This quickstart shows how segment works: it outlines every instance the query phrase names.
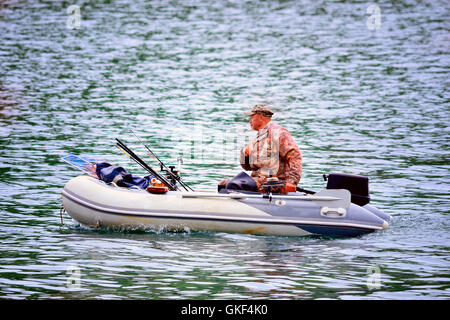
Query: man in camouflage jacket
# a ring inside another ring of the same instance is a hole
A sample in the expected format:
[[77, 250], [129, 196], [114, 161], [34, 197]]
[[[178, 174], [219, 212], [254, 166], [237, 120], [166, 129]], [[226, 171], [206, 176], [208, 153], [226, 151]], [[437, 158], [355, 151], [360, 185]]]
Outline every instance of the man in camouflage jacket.
[[[271, 119], [273, 113], [266, 105], [257, 105], [245, 114], [250, 116], [250, 124], [253, 130], [258, 131], [257, 136], [242, 149], [240, 155], [240, 162], [243, 169], [247, 171], [252, 171], [251, 177], [254, 179], [259, 188], [267, 179], [271, 175], [286, 183], [286, 190], [290, 192], [294, 191], [301, 178], [302, 168], [302, 154], [289, 132], [284, 128], [272, 122]], [[225, 186], [230, 179], [220, 181], [219, 185]]]

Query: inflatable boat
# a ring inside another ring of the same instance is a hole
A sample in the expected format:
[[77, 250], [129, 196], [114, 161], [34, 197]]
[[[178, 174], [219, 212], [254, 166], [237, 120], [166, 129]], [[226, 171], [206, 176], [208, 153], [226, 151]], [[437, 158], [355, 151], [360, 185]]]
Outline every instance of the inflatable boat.
[[242, 190], [225, 190], [206, 192], [171, 190], [162, 193], [150, 192], [146, 189], [121, 187], [114, 183], [108, 183], [91, 175], [81, 175], [70, 180], [62, 189], [62, 206], [71, 217], [81, 224], [89, 227], [125, 230], [204, 231], [286, 236], [306, 236], [313, 235], [339, 237], [353, 237], [388, 228], [390, 216], [359, 199], [360, 195], [353, 194], [346, 188], [328, 188], [313, 194], [294, 192], [286, 194], [261, 193]]
[[227, 183], [219, 186], [217, 191], [199, 192], [188, 186], [180, 177], [180, 158], [177, 171], [174, 166], [167, 167], [148, 146], [144, 145], [147, 149], [160, 164], [160, 173], [145, 162], [121, 141], [116, 138], [118, 148], [150, 174], [144, 178], [134, 177], [123, 168], [114, 166], [107, 162], [101, 162], [72, 155], [63, 156], [62, 160], [83, 171], [85, 175], [76, 177], [67, 182], [62, 191], [62, 207], [74, 219], [83, 225], [96, 228], [168, 231], [207, 231], [284, 236], [304, 236], [313, 235], [339, 237], [344, 236], [357, 236], [388, 228], [390, 216], [369, 205], [370, 200], [367, 177], [334, 173], [324, 177], [328, 182], [326, 188], [318, 192], [309, 191], [298, 187], [294, 192], [270, 173], [267, 181], [258, 187], [254, 180], [243, 171]]

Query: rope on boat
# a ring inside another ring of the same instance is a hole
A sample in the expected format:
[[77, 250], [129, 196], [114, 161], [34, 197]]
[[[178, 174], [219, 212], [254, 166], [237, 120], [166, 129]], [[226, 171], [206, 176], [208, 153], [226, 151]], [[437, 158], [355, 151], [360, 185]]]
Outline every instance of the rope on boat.
[[65, 209], [63, 204], [61, 202], [60, 213], [61, 225], [63, 225], [63, 212], [65, 212]]

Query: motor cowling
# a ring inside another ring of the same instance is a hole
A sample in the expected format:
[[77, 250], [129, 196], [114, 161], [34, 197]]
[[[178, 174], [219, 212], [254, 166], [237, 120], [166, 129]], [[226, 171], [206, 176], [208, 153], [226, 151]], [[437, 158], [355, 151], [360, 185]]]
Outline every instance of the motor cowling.
[[363, 176], [346, 174], [338, 173], [332, 173], [328, 175], [324, 175], [324, 179], [328, 182], [327, 183], [326, 189], [346, 189], [350, 191], [351, 195], [351, 202], [356, 204], [360, 206], [364, 206], [370, 202], [369, 189], [369, 181], [368, 177]]

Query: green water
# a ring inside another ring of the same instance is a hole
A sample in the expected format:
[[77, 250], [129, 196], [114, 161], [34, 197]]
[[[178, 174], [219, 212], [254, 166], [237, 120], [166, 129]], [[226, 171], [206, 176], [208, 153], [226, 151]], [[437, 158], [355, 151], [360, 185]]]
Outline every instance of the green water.
[[[1, 1], [0, 13], [0, 298], [13, 299], [319, 299], [450, 299], [449, 150], [449, 128], [450, 6], [448, 1], [377, 1], [381, 16], [378, 27], [370, 31], [369, 2], [359, 1], [135, 1]], [[219, 233], [115, 232], [97, 231], [80, 226], [65, 213], [63, 226], [59, 226], [60, 191], [66, 182], [79, 173], [59, 160], [66, 153], [92, 156], [125, 166], [138, 176], [146, 173], [114, 148], [114, 137], [120, 137], [142, 154], [144, 150], [128, 130], [131, 126], [167, 163], [174, 164], [180, 155], [184, 157], [183, 175], [186, 182], [198, 189], [214, 189], [218, 181], [240, 172], [236, 155], [246, 138], [253, 136], [243, 112], [256, 103], [269, 103], [276, 112], [273, 120], [288, 129], [303, 152], [304, 165], [301, 186], [315, 190], [325, 187], [321, 174], [339, 172], [369, 176], [372, 204], [393, 216], [390, 229], [353, 239], [273, 237]], [[80, 29], [71, 29], [73, 22], [66, 10], [72, 4], [80, 6]]]

